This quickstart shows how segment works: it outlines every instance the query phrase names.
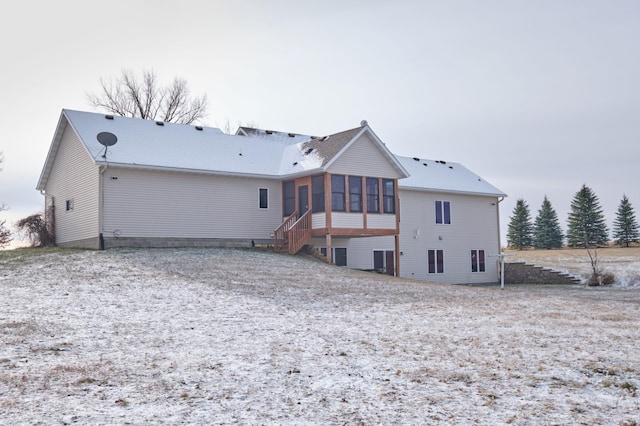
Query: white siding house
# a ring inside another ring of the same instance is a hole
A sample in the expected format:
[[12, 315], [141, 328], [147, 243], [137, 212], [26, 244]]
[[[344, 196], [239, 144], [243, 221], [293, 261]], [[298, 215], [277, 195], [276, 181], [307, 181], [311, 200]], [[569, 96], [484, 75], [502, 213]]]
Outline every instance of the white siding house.
[[[103, 175], [104, 182], [103, 221], [102, 229], [103, 237], [111, 239], [110, 246], [142, 246], [191, 245], [198, 241], [204, 246], [217, 241], [220, 245], [236, 245], [256, 239], [268, 239], [282, 220], [280, 182], [272, 179], [207, 175], [153, 170], [139, 170], [113, 167], [107, 169]], [[260, 207], [260, 190], [266, 190], [267, 204]], [[242, 210], [245, 214], [239, 215], [237, 210]]]
[[423, 280], [459, 283], [497, 282], [498, 276], [496, 257], [499, 251], [498, 207], [505, 194], [458, 164], [394, 156], [364, 121], [360, 127], [321, 137], [240, 127], [236, 135], [225, 135], [218, 129], [67, 110], [63, 110], [37, 187], [45, 196], [47, 220], [54, 227], [57, 245], [100, 249], [115, 247], [250, 246], [255, 243], [274, 243], [276, 250], [295, 253], [307, 244], [325, 253], [327, 261], [344, 266]]
[[[399, 181], [400, 219], [400, 276], [413, 279], [440, 282], [474, 284], [496, 282], [499, 276], [497, 256], [500, 252], [499, 213], [499, 203], [505, 194], [461, 165], [454, 163], [411, 158], [397, 156], [398, 160], [411, 175]], [[346, 266], [359, 269], [374, 269], [387, 272], [389, 258], [387, 254], [395, 250], [393, 238], [380, 236], [371, 238], [335, 239], [332, 247], [346, 250]], [[314, 240], [313, 244], [322, 249], [322, 241]]]
[[99, 167], [95, 164], [76, 133], [66, 122], [61, 122], [55, 135], [59, 142], [52, 145], [48, 156], [56, 161], [50, 161], [50, 178], [47, 183], [47, 189], [45, 201], [45, 209], [52, 214], [55, 208], [56, 241], [60, 246], [69, 243], [82, 247], [87, 246], [92, 248], [92, 240], [99, 234], [100, 194], [99, 188], [100, 182]]

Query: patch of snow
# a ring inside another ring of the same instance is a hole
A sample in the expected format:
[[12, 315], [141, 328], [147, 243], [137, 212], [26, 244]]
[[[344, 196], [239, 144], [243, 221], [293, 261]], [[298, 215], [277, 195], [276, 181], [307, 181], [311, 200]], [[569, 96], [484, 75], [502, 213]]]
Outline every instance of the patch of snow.
[[399, 156], [395, 156], [396, 158], [408, 172], [410, 176], [399, 181], [400, 188], [409, 189], [443, 191], [457, 193], [466, 193], [482, 195], [499, 196], [507, 196], [503, 192], [488, 182], [481, 178], [459, 163], [429, 160]]
[[472, 287], [417, 282], [330, 266], [308, 258], [248, 250], [215, 249], [66, 251], [42, 255], [0, 256], [0, 417], [5, 424], [73, 423], [90, 424], [160, 423], [341, 424], [618, 424], [640, 420], [640, 354], [636, 348], [640, 337], [640, 290], [552, 286]]
[[287, 175], [303, 171], [307, 171], [321, 168], [324, 161], [324, 158], [315, 151], [307, 154], [303, 151], [304, 147], [303, 143], [288, 146], [283, 152], [282, 159], [279, 171], [280, 175]]

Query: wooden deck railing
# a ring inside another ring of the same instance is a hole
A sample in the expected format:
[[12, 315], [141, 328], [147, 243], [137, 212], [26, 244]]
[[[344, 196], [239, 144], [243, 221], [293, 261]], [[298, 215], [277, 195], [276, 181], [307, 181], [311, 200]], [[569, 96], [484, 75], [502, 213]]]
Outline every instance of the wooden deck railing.
[[311, 239], [312, 219], [311, 212], [310, 210], [306, 212], [296, 221], [288, 232], [289, 236], [289, 254], [295, 254]]
[[274, 235], [274, 250], [277, 252], [288, 252], [289, 242], [289, 237], [288, 232], [289, 230], [297, 220], [298, 212], [294, 211], [290, 216], [286, 218], [284, 222], [275, 230]]
[[287, 252], [290, 254], [295, 254], [308, 242], [311, 237], [311, 230], [312, 226], [311, 219], [311, 212], [307, 211], [298, 219], [298, 212], [296, 211], [291, 215], [278, 227], [274, 233], [274, 248], [276, 252]]

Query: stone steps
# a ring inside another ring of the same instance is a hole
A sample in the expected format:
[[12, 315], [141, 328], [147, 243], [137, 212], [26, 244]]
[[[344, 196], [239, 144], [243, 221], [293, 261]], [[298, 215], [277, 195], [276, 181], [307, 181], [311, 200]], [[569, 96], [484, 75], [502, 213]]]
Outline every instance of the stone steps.
[[572, 285], [581, 284], [581, 280], [565, 273], [538, 266], [527, 264], [524, 262], [505, 262], [505, 284], [563, 284]]

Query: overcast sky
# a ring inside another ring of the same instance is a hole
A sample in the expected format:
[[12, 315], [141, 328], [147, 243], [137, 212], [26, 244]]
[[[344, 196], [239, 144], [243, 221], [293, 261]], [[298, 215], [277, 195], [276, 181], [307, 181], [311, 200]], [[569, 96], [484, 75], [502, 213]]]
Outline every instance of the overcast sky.
[[2, 68], [0, 82], [0, 149], [6, 157], [0, 177], [0, 200], [11, 208], [0, 216], [9, 223], [43, 209], [44, 199], [35, 189], [62, 108], [92, 111], [85, 94], [99, 91], [99, 77], [117, 77], [124, 67], [138, 73], [152, 68], [166, 82], [179, 75], [187, 80], [193, 93], [208, 95], [212, 111], [204, 124], [223, 127], [228, 122], [254, 123], [264, 128], [321, 135], [356, 127], [364, 118], [393, 153], [461, 163], [510, 195], [501, 203], [502, 239], [517, 199], [524, 198], [534, 219], [546, 193], [565, 228], [570, 201], [584, 183], [595, 191], [607, 216], [609, 229], [624, 193], [638, 210], [640, 205], [640, 1], [632, 0], [380, 1], [376, 0], [220, 1], [113, 0], [108, 2], [63, 0], [11, 2], [3, 6], [0, 22]]

